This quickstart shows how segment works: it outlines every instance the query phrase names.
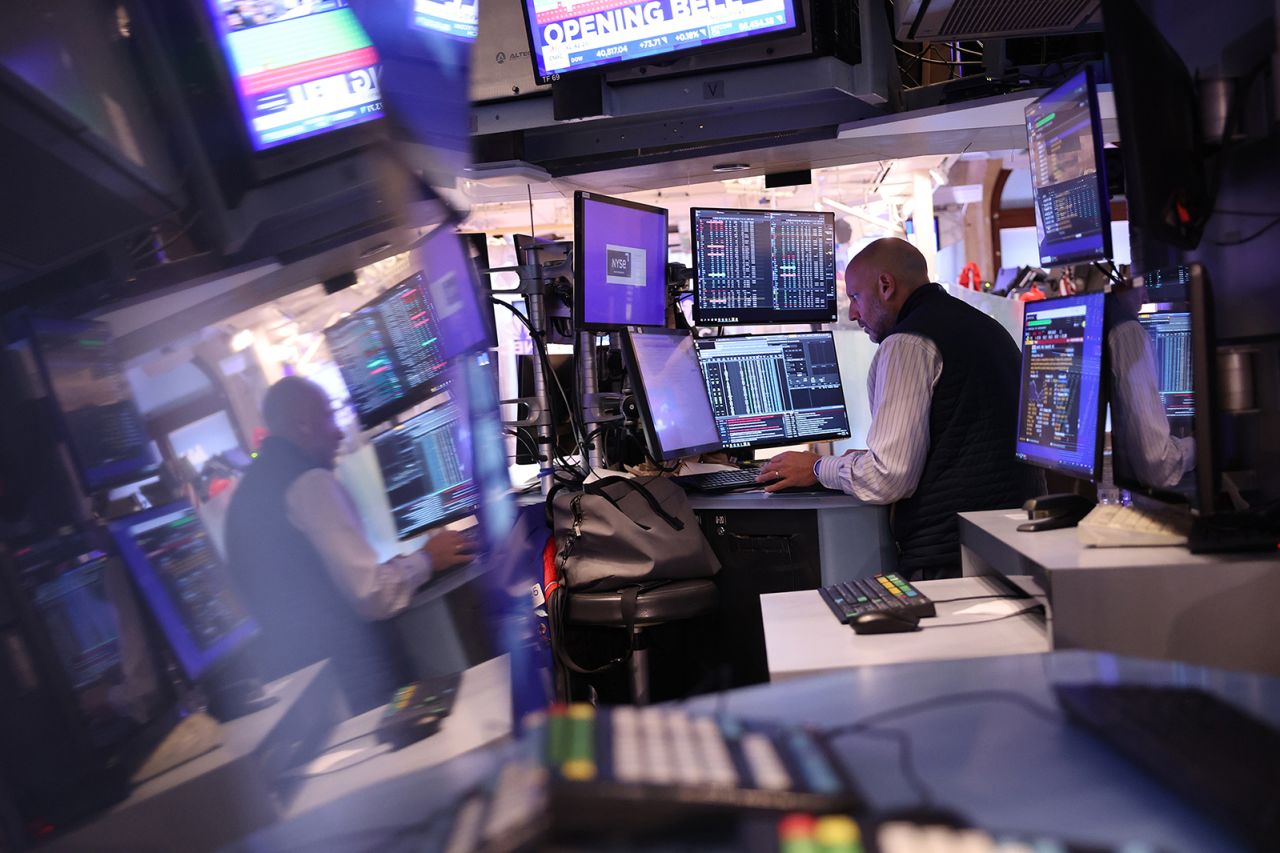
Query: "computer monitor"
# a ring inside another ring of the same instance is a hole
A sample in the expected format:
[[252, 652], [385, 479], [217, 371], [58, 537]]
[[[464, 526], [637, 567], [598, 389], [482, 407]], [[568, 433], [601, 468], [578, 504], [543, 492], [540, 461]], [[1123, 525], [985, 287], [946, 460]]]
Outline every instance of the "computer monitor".
[[161, 506], [110, 522], [108, 527], [129, 572], [188, 678], [199, 680], [230, 660], [258, 634], [259, 628], [238, 597], [206, 528], [192, 505], [184, 501]]
[[668, 252], [667, 210], [578, 190], [575, 194], [575, 289], [574, 323], [578, 330], [615, 331], [631, 326], [664, 326], [667, 306], [666, 268]]
[[1021, 380], [1016, 455], [1021, 461], [1094, 482], [1100, 477], [1103, 441], [1104, 293], [1095, 293], [1026, 303], [1021, 364]]
[[993, 286], [993, 291], [998, 295], [1002, 295], [1006, 293], [1019, 282], [1023, 268], [1019, 267], [1013, 268], [1001, 268], [997, 273]]
[[[1215, 382], [1211, 309], [1205, 271], [1199, 264], [1155, 270], [1134, 280], [1136, 291], [1129, 298], [1145, 300], [1136, 308], [1116, 306], [1111, 335], [1122, 334], [1121, 324], [1136, 321], [1146, 333], [1142, 350], [1133, 351], [1134, 338], [1126, 336], [1113, 341], [1111, 410], [1113, 473], [1118, 486], [1171, 502], [1186, 502], [1203, 514], [1211, 514], [1216, 493], [1216, 454], [1212, 389]], [[1113, 345], [1122, 342], [1127, 345], [1118, 353]]]
[[33, 317], [29, 322], [34, 353], [50, 393], [56, 405], [67, 441], [85, 486], [88, 490], [140, 479], [158, 467], [159, 461], [114, 348], [114, 342], [110, 329], [105, 323]]
[[413, 14], [411, 25], [422, 30], [437, 32], [459, 39], [472, 42], [477, 38], [479, 0], [413, 0]]
[[667, 461], [717, 450], [721, 447], [719, 432], [699, 366], [691, 333], [685, 330], [649, 329], [624, 334], [624, 357], [651, 454], [655, 460]]
[[472, 454], [470, 436], [456, 406], [450, 402], [417, 415], [373, 438], [372, 442], [382, 475], [398, 538], [404, 541], [428, 529], [476, 513], [480, 495], [472, 476]]
[[422, 270], [423, 280], [420, 286], [429, 299], [428, 303], [439, 339], [439, 353], [445, 360], [497, 346], [492, 307], [487, 290], [480, 283], [471, 235], [456, 234], [450, 227], [441, 226], [411, 251], [411, 259], [416, 267]]
[[159, 720], [173, 700], [168, 681], [151, 644], [142, 612], [120, 558], [78, 532], [18, 549], [13, 555], [13, 576], [0, 578], [0, 585], [13, 584], [22, 600], [17, 606], [32, 613], [39, 638], [34, 647], [37, 668], [54, 670], [40, 674], [60, 686], [56, 693], [69, 698], [73, 715], [83, 722], [95, 747], [103, 749], [121, 745], [145, 725]]
[[809, 211], [744, 210], [692, 208], [691, 223], [695, 288], [694, 317], [697, 324], [774, 324], [834, 322], [837, 318], [834, 213]]
[[292, 5], [281, 3], [242, 3], [225, 0], [207, 0], [209, 20], [220, 46], [251, 144], [259, 151], [380, 118], [383, 112], [379, 83], [381, 73], [378, 52], [346, 0], [329, 0], [323, 3]]
[[1040, 262], [1045, 266], [1106, 259], [1111, 255], [1110, 211], [1103, 153], [1102, 126], [1092, 68], [1087, 67], [1027, 107], [1025, 113]]
[[758, 448], [849, 438], [850, 427], [832, 332], [807, 332], [701, 338], [696, 340], [697, 355], [716, 420], [720, 443], [727, 448], [749, 447]]
[[370, 427], [442, 390], [447, 384], [445, 351], [428, 277], [421, 269], [324, 331], [329, 350], [341, 373], [362, 426]]

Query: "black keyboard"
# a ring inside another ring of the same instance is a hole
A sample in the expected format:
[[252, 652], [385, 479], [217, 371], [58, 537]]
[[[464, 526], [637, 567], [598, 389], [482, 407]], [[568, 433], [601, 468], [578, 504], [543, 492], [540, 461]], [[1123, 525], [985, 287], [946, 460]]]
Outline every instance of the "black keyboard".
[[1059, 703], [1072, 719], [1092, 731], [1116, 751], [1145, 769], [1157, 780], [1186, 798], [1192, 805], [1222, 818], [1227, 826], [1259, 849], [1280, 850], [1280, 732], [1212, 695], [1197, 689], [1132, 686], [1062, 685], [1055, 688]]
[[729, 491], [757, 486], [756, 478], [761, 470], [757, 467], [751, 467], [731, 470], [679, 476], [671, 478], [678, 484], [687, 490], [712, 493]]
[[922, 593], [895, 572], [832, 585], [819, 590], [821, 596], [842, 624], [847, 624], [861, 614], [878, 611], [891, 611], [913, 619], [936, 616], [935, 604]]

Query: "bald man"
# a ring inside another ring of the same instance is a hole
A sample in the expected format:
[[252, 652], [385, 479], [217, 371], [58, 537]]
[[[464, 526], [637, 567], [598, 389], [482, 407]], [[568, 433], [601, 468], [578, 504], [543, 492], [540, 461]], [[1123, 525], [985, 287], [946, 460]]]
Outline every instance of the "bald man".
[[901, 239], [887, 238], [871, 243], [849, 262], [844, 278], [850, 302], [849, 316], [880, 346], [869, 369], [868, 388], [872, 418], [865, 449], [830, 458], [807, 452], [787, 452], [770, 459], [757, 479], [769, 490], [818, 484], [845, 492], [869, 504], [892, 504], [891, 525], [899, 554], [898, 571], [914, 580], [961, 576], [957, 512], [1016, 507], [1042, 490], [1039, 474], [1014, 459], [1021, 355], [1015, 342], [998, 322], [948, 294], [939, 284], [929, 282], [925, 259], [915, 247]]
[[432, 536], [421, 551], [380, 563], [364, 532], [351, 497], [333, 474], [337, 451], [343, 437], [326, 393], [317, 385], [299, 377], [286, 377], [267, 390], [262, 413], [270, 434], [234, 494], [228, 513], [226, 536], [228, 560], [248, 606], [263, 629], [255, 657], [264, 677], [278, 678], [323, 659], [329, 659], [354, 714], [386, 703], [396, 688], [416, 679], [387, 621], [407, 607], [414, 591], [436, 571], [460, 565], [470, 558], [468, 539], [448, 529]]

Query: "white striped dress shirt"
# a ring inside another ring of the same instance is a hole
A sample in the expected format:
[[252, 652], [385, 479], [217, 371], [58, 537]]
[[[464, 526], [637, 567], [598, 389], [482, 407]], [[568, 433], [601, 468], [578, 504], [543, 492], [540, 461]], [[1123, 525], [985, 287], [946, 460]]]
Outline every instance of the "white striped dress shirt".
[[889, 336], [880, 346], [871, 363], [868, 378], [868, 393], [872, 420], [867, 436], [867, 449], [849, 452], [839, 457], [820, 457], [814, 472], [823, 486], [845, 492], [868, 504], [890, 504], [913, 495], [922, 474], [929, 448], [929, 415], [933, 391], [944, 367], [940, 353], [933, 341], [919, 335], [900, 333]]
[[1113, 384], [1112, 419], [1113, 461], [1128, 468], [1120, 473], [1131, 475], [1143, 485], [1153, 488], [1169, 488], [1177, 485], [1185, 473], [1193, 469], [1195, 462], [1195, 438], [1172, 436], [1160, 393], [1155, 359], [1149, 335], [1138, 321], [1130, 320], [1115, 325], [1108, 337]]

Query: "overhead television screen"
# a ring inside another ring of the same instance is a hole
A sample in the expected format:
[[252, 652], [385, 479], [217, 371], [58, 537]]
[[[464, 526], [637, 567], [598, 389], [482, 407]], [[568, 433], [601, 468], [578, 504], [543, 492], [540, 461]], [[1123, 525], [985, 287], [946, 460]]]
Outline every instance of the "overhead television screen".
[[549, 82], [559, 74], [652, 58], [746, 38], [792, 32], [800, 29], [795, 0], [608, 0], [523, 0], [538, 83]]
[[223, 52], [251, 143], [256, 150], [264, 150], [329, 131], [374, 120], [384, 114], [379, 86], [380, 70], [379, 55], [346, 0], [207, 0], [212, 24]]
[[[436, 31], [457, 38], [474, 41], [478, 34], [478, 16], [479, 0], [414, 0], [412, 24], [419, 29]], [[500, 2], [500, 0], [490, 0], [490, 2]]]

